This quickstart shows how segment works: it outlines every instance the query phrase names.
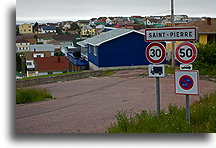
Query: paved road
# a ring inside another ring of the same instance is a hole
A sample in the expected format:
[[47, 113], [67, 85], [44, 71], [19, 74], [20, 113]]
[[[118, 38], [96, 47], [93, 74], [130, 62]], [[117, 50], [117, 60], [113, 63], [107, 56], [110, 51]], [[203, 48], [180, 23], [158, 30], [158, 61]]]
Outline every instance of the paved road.
[[[142, 110], [155, 110], [155, 78], [144, 78], [122, 77], [98, 77], [94, 78], [90, 78], [49, 84], [42, 85], [37, 87], [48, 89], [57, 99], [21, 105], [16, 105], [16, 133], [75, 133], [79, 132], [84, 133], [99, 133], [104, 132], [109, 125], [115, 121], [115, 116], [119, 110], [130, 110], [138, 112]], [[172, 77], [160, 78], [161, 86], [161, 108], [166, 110], [169, 104], [177, 104], [181, 106], [185, 105], [185, 95], [175, 95], [174, 90], [174, 81]], [[215, 89], [215, 83], [204, 80], [200, 80], [200, 93], [201, 95]], [[191, 96], [191, 102], [199, 100], [199, 96]]]

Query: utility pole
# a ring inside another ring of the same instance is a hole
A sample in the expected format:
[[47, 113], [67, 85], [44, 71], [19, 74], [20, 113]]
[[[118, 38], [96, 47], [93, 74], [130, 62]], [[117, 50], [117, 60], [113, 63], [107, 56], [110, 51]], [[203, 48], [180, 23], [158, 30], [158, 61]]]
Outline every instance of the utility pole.
[[[174, 4], [173, 0], [171, 0], [171, 27], [174, 27]], [[172, 66], [174, 70], [176, 64], [175, 63], [175, 52], [174, 45], [174, 41], [172, 41]]]

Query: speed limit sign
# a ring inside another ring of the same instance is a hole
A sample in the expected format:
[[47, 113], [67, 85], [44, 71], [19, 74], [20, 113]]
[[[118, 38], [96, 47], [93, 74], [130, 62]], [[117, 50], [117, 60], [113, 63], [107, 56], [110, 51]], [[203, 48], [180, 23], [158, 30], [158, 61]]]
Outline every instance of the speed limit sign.
[[192, 43], [188, 42], [184, 42], [180, 44], [179, 44], [176, 49], [176, 58], [180, 63], [187, 64], [191, 63], [196, 59], [197, 55], [197, 49]]
[[147, 46], [146, 51], [146, 56], [147, 60], [151, 63], [157, 64], [163, 62], [165, 58], [166, 54], [166, 50], [163, 44], [162, 44], [158, 42], [154, 42], [152, 43], [151, 43]]

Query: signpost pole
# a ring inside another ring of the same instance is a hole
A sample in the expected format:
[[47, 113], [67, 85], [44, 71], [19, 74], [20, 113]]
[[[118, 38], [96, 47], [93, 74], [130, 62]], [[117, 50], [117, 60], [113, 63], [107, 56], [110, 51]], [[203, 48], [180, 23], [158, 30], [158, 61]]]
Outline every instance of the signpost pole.
[[190, 123], [190, 104], [189, 101], [190, 103], [189, 99], [189, 95], [186, 95], [186, 118], [189, 123]]
[[160, 117], [160, 84], [159, 77], [156, 77], [156, 95], [157, 109], [157, 116]]

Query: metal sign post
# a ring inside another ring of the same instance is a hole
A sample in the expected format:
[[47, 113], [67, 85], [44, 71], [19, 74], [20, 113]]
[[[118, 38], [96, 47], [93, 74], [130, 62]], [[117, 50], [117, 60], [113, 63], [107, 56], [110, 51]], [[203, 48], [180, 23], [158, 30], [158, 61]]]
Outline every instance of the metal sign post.
[[149, 77], [155, 77], [156, 79], [155, 78], [156, 82], [156, 107], [157, 115], [159, 118], [160, 114], [160, 77], [165, 77], [165, 69], [164, 64], [151, 64], [148, 66], [149, 72]]
[[159, 77], [156, 77], [156, 96], [157, 110], [157, 116], [160, 117], [160, 81]]
[[148, 66], [149, 70], [149, 76], [152, 77], [156, 77], [156, 101], [157, 107], [156, 105], [157, 115], [159, 118], [160, 114], [160, 82], [159, 77], [164, 77], [165, 75], [164, 69], [164, 65], [155, 65], [164, 61], [165, 59], [166, 54], [166, 50], [163, 44], [162, 44], [158, 42], [153, 42], [148, 45], [146, 49], [146, 57], [149, 62], [153, 63], [153, 65], [150, 65]]
[[189, 123], [190, 123], [190, 104], [189, 95], [186, 95], [186, 118]]

